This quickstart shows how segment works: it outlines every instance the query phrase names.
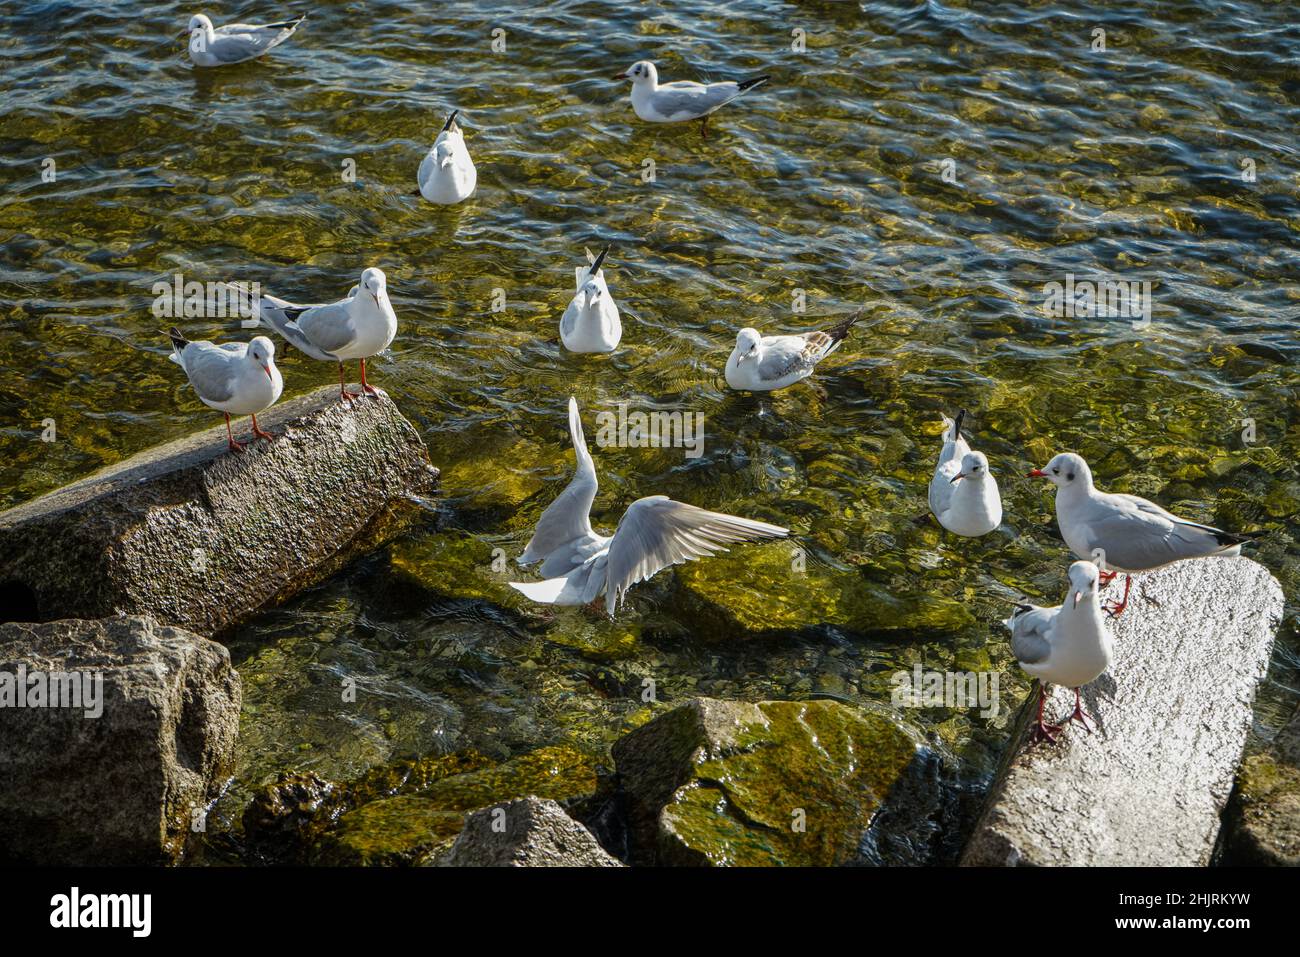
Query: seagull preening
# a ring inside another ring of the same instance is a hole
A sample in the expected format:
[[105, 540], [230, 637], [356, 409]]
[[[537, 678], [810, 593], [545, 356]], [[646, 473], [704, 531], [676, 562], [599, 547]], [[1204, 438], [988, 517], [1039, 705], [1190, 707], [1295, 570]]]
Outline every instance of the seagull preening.
[[934, 515], [944, 528], [960, 536], [977, 537], [993, 531], [1002, 523], [1002, 507], [998, 485], [989, 468], [987, 459], [983, 453], [971, 450], [960, 429], [967, 411], [960, 410], [955, 421], [942, 415], [944, 429], [940, 455], [929, 488], [929, 504]]
[[755, 87], [769, 80], [769, 76], [765, 75], [739, 81], [727, 81], [704, 84], [692, 81], [676, 81], [660, 85], [655, 63], [643, 60], [635, 63], [624, 73], [617, 75], [614, 79], [632, 79], [631, 101], [635, 112], [640, 119], [648, 122], [669, 123], [701, 119], [701, 135], [707, 137], [708, 115]]
[[1028, 476], [1046, 478], [1056, 485], [1055, 510], [1063, 539], [1077, 557], [1094, 561], [1102, 567], [1103, 583], [1108, 583], [1119, 573], [1126, 573], [1124, 598], [1108, 610], [1118, 616], [1127, 606], [1132, 573], [1151, 571], [1180, 560], [1207, 557], [1237, 557], [1241, 545], [1264, 533], [1235, 533], [1179, 518], [1150, 501], [1133, 495], [1100, 492], [1095, 487], [1089, 466], [1081, 456], [1073, 453], [1059, 453], [1043, 468], [1030, 471]]
[[614, 351], [621, 339], [622, 327], [617, 305], [610, 293], [601, 268], [609, 251], [607, 245], [597, 257], [589, 249], [585, 250], [588, 262], [586, 267], [575, 267], [576, 293], [563, 314], [560, 325], [561, 340], [567, 350], [579, 353], [601, 353]]
[[[377, 396], [379, 391], [367, 383], [366, 359], [381, 353], [390, 345], [396, 335], [397, 319], [387, 294], [385, 273], [375, 266], [363, 270], [359, 284], [351, 289], [347, 297], [335, 303], [314, 305], [296, 305], [264, 293], [259, 296], [260, 320], [275, 330], [288, 342], [316, 360], [338, 362], [341, 399], [349, 401], [365, 394]], [[344, 362], [359, 359], [362, 393], [351, 392], [346, 388]]]
[[[1068, 570], [1069, 585], [1062, 605], [1048, 608], [1021, 604], [1004, 623], [1011, 631], [1011, 648], [1022, 670], [1040, 680], [1039, 698], [1034, 740], [1054, 741], [1056, 733], [1069, 721], [1078, 721], [1091, 733], [1087, 716], [1082, 709], [1079, 688], [1095, 679], [1109, 667], [1113, 656], [1113, 640], [1106, 628], [1099, 599], [1099, 569], [1090, 561], [1075, 561]], [[1075, 709], [1066, 722], [1051, 726], [1044, 725], [1043, 714], [1047, 683], [1074, 689], [1076, 700]]]
[[459, 109], [451, 113], [429, 152], [422, 161], [418, 169], [417, 178], [420, 194], [430, 202], [447, 205], [459, 202], [469, 197], [475, 191], [477, 180], [476, 169], [466, 146], [463, 133], [456, 121]]
[[170, 359], [183, 368], [191, 385], [203, 403], [224, 413], [228, 434], [228, 446], [231, 451], [242, 452], [245, 445], [232, 438], [231, 415], [251, 415], [253, 437], [270, 440], [274, 437], [258, 427], [256, 416], [277, 401], [283, 391], [283, 380], [274, 363], [274, 344], [267, 337], [257, 336], [248, 343], [228, 343], [216, 345], [208, 341], [188, 341], [178, 329], [173, 327], [168, 334], [173, 347]]
[[287, 40], [306, 18], [306, 14], [290, 20], [262, 25], [237, 23], [214, 28], [211, 19], [203, 13], [191, 17], [187, 30], [189, 37], [188, 49], [191, 60], [197, 66], [210, 67], [240, 63], [259, 57]]
[[576, 399], [569, 398], [569, 425], [576, 458], [576, 473], [567, 487], [544, 511], [519, 562], [522, 566], [541, 561], [540, 571], [547, 581], [509, 584], [533, 601], [562, 605], [585, 605], [604, 595], [606, 612], [613, 617], [630, 586], [648, 579], [666, 567], [728, 550], [723, 546], [736, 542], [786, 537], [789, 530], [770, 524], [702, 509], [658, 495], [641, 498], [629, 505], [611, 538], [594, 532], [589, 515], [598, 487], [595, 465], [586, 445]]
[[809, 376], [820, 361], [837, 349], [861, 315], [860, 311], [834, 327], [793, 335], [763, 336], [753, 328], [742, 328], [737, 335], [736, 344], [725, 366], [724, 374], [729, 387], [742, 391], [772, 391], [784, 388]]

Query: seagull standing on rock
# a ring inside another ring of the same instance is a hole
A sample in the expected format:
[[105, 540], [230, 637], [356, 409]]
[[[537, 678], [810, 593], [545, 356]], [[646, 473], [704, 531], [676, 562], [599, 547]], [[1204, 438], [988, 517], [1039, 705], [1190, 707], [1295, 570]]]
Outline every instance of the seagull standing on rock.
[[987, 459], [982, 452], [972, 451], [960, 430], [966, 413], [961, 409], [955, 421], [943, 415], [944, 434], [939, 459], [929, 487], [929, 504], [934, 515], [944, 528], [960, 536], [977, 537], [993, 531], [1002, 523], [1002, 508], [998, 485], [989, 468]]
[[204, 14], [197, 14], [191, 17], [188, 27], [189, 41], [188, 47], [191, 60], [196, 66], [211, 67], [241, 63], [261, 56], [287, 40], [306, 18], [305, 14], [291, 20], [262, 25], [237, 23], [214, 27], [210, 18]]
[[267, 337], [257, 336], [248, 343], [228, 343], [216, 345], [208, 341], [188, 341], [176, 327], [168, 332], [174, 350], [169, 357], [184, 370], [191, 385], [203, 403], [224, 413], [228, 432], [228, 446], [231, 451], [242, 452], [245, 445], [232, 438], [231, 415], [251, 415], [254, 438], [272, 440], [273, 436], [259, 428], [255, 416], [275, 403], [283, 391], [283, 380], [274, 363], [274, 344]]
[[609, 292], [601, 267], [610, 249], [607, 245], [597, 257], [589, 249], [585, 250], [589, 265], [575, 268], [576, 293], [563, 314], [560, 325], [561, 340], [567, 350], [578, 353], [602, 353], [614, 351], [621, 339], [622, 327], [617, 305]]
[[729, 387], [741, 391], [773, 391], [787, 387], [811, 375], [817, 364], [837, 349], [861, 315], [861, 311], [832, 328], [793, 335], [763, 336], [754, 328], [744, 328], [738, 332], [735, 347], [725, 366], [724, 375]]
[[[380, 268], [370, 267], [363, 272], [359, 284], [351, 289], [347, 297], [335, 303], [315, 305], [296, 305], [266, 294], [259, 295], [260, 320], [274, 329], [290, 343], [316, 360], [337, 362], [339, 366], [341, 400], [350, 401], [366, 394], [377, 397], [379, 392], [366, 381], [366, 359], [383, 352], [395, 338], [397, 319], [386, 290], [386, 276]], [[346, 388], [344, 362], [359, 358], [362, 393], [351, 392]]]
[[595, 602], [603, 593], [607, 615], [613, 617], [629, 588], [672, 565], [711, 556], [736, 542], [785, 537], [789, 530], [771, 524], [702, 509], [658, 495], [641, 498], [629, 505], [612, 538], [594, 532], [589, 515], [598, 487], [597, 473], [586, 445], [576, 400], [569, 398], [569, 425], [577, 463], [576, 474], [564, 491], [544, 511], [519, 563], [525, 565], [541, 561], [540, 571], [548, 580], [532, 583], [509, 583], [533, 601], [561, 605], [581, 605]]
[[1069, 587], [1062, 605], [1048, 608], [1021, 604], [1004, 623], [1012, 632], [1011, 648], [1021, 668], [1040, 681], [1037, 721], [1033, 739], [1053, 741], [1063, 725], [1044, 725], [1043, 714], [1047, 683], [1075, 689], [1076, 707], [1066, 722], [1077, 721], [1091, 733], [1088, 717], [1082, 709], [1079, 688], [1100, 676], [1110, 665], [1113, 655], [1113, 640], [1106, 628], [1100, 605], [1098, 567], [1089, 561], [1076, 561], [1068, 570]]
[[1132, 495], [1101, 492], [1095, 488], [1091, 471], [1083, 457], [1073, 453], [1060, 453], [1043, 468], [1030, 470], [1029, 477], [1044, 477], [1056, 485], [1055, 510], [1062, 537], [1077, 557], [1092, 560], [1102, 567], [1103, 584], [1107, 584], [1119, 573], [1126, 573], [1123, 599], [1107, 610], [1114, 617], [1127, 607], [1132, 573], [1151, 571], [1180, 560], [1207, 557], [1238, 557], [1241, 545], [1263, 533], [1234, 533], [1180, 518], [1148, 500]]
[[769, 80], [769, 75], [738, 81], [727, 81], [704, 84], [692, 81], [676, 81], [659, 85], [656, 65], [652, 62], [643, 60], [633, 64], [626, 72], [615, 76], [614, 79], [632, 79], [631, 101], [638, 118], [648, 122], [668, 123], [701, 119], [701, 135], [706, 138], [708, 118], [712, 113], [751, 89]]
[[428, 201], [439, 204], [448, 205], [460, 202], [468, 198], [475, 191], [477, 180], [476, 169], [466, 146], [463, 133], [456, 121], [458, 110], [451, 113], [429, 152], [420, 164], [417, 175], [420, 194]]

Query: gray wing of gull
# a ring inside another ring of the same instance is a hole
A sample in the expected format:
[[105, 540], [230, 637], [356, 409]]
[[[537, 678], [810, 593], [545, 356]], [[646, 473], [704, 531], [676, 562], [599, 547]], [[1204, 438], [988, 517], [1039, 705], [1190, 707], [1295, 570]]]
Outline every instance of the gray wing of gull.
[[1051, 645], [1046, 635], [1059, 608], [1044, 608], [1036, 606], [1030, 606], [1029, 610], [1016, 612], [1006, 623], [1011, 630], [1011, 647], [1014, 655], [1019, 662], [1026, 664], [1035, 664], [1046, 660], [1051, 652]]
[[609, 544], [606, 578], [606, 610], [613, 615], [627, 590], [634, 584], [648, 579], [664, 568], [724, 551], [726, 544], [750, 540], [786, 537], [788, 529], [766, 523], [702, 509], [661, 496], [643, 497], [629, 506]]
[[541, 515], [533, 535], [518, 562], [525, 565], [541, 560], [540, 574], [548, 578], [565, 575], [584, 564], [593, 552], [601, 549], [608, 540], [594, 532], [590, 523], [590, 511], [598, 489], [597, 473], [587, 447], [576, 401], [572, 396], [569, 401], [569, 425], [576, 458], [576, 472], [569, 484]]
[[181, 363], [193, 388], [200, 397], [211, 402], [226, 402], [233, 398], [239, 370], [237, 363], [243, 359], [246, 349], [243, 344], [231, 343], [218, 346], [206, 341], [195, 341], [187, 344], [181, 354]]
[[659, 114], [670, 119], [676, 116], [697, 117], [714, 111], [740, 94], [736, 82], [725, 82], [707, 85], [682, 81], [659, 86], [654, 94], [653, 107]]
[[1135, 496], [1107, 494], [1089, 502], [1083, 516], [1090, 542], [1090, 551], [1102, 549], [1106, 565], [1121, 570], [1139, 571], [1158, 567], [1177, 560], [1209, 556], [1233, 547], [1237, 543], [1233, 538], [1220, 530], [1179, 519], [1153, 503]]
[[337, 303], [309, 307], [292, 320], [292, 324], [318, 350], [328, 353], [334, 353], [352, 344], [358, 337], [357, 326], [347, 307], [351, 300], [345, 300]]
[[807, 340], [802, 336], [782, 336], [769, 339], [764, 342], [764, 352], [758, 366], [759, 377], [766, 381], [776, 381], [791, 373], [811, 368], [816, 365], [816, 360], [809, 357]]
[[297, 22], [287, 26], [283, 24], [267, 26], [240, 24], [227, 25], [216, 29], [208, 51], [224, 63], [234, 63], [260, 56], [287, 40], [296, 31]]

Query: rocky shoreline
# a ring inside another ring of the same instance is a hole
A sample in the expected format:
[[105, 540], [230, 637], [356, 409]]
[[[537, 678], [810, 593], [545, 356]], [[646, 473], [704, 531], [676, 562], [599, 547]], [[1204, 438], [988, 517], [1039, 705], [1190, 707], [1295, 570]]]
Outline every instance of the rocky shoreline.
[[[653, 707], [650, 720], [616, 740], [606, 762], [564, 745], [540, 747], [501, 761], [467, 749], [391, 761], [344, 780], [290, 768], [251, 795], [234, 826], [233, 855], [245, 863], [388, 866], [840, 866], [962, 861], [967, 864], [1297, 863], [1298, 715], [1268, 753], [1239, 762], [1282, 605], [1280, 585], [1260, 565], [1237, 559], [1184, 563], [1143, 579], [1141, 609], [1116, 623], [1117, 666], [1086, 692], [1102, 726], [1094, 736], [1074, 732], [1056, 748], [1022, 751], [1026, 711], [1014, 727], [1006, 759], [978, 814], [942, 800], [944, 761], [924, 734], [893, 709], [828, 699], [748, 702], [701, 696]], [[344, 410], [330, 387], [278, 407], [267, 420], [283, 438], [243, 456], [225, 455], [221, 426], [149, 452], [0, 515], [0, 577], [17, 621], [0, 626], [0, 673], [99, 675], [95, 720], [72, 708], [0, 707], [0, 848], [16, 863], [177, 863], [188, 862], [209, 810], [231, 777], [243, 699], [240, 677], [216, 635], [320, 580], [388, 538], [436, 487], [437, 474], [418, 435], [386, 397]], [[277, 530], [295, 528], [291, 544]]]

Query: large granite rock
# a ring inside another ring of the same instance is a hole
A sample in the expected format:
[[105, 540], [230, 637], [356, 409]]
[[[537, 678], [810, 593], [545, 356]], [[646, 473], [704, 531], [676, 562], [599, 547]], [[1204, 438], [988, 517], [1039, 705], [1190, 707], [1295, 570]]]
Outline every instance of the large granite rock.
[[442, 866], [577, 867], [621, 866], [620, 862], [605, 851], [588, 830], [568, 815], [557, 802], [530, 796], [494, 807], [484, 808], [470, 815], [451, 849], [439, 862]]
[[85, 479], [0, 514], [0, 590], [16, 605], [28, 605], [21, 620], [143, 614], [211, 636], [316, 582], [390, 535], [402, 518], [416, 511], [415, 499], [434, 490], [437, 477], [420, 437], [387, 397], [341, 404], [336, 386], [324, 388], [273, 407], [259, 421], [277, 440], [252, 444], [244, 454], [228, 453], [224, 424], [141, 453]]
[[[1256, 687], [1266, 670], [1284, 602], [1280, 585], [1265, 568], [1247, 558], [1187, 561], [1135, 579], [1128, 609], [1112, 624], [1116, 652], [1112, 669], [1083, 690], [1085, 708], [1097, 718], [1098, 731], [1091, 735], [1073, 725], [1056, 744], [1025, 748], [1035, 699], [1026, 702], [985, 809], [964, 852], [963, 863], [975, 865], [1204, 865], [1209, 862], [1250, 724]], [[1047, 715], [1062, 719], [1073, 708], [1073, 692], [1057, 688], [1049, 699]]]
[[[188, 835], [204, 826], [203, 814], [232, 771], [241, 700], [240, 681], [223, 646], [178, 628], [159, 625], [145, 616], [0, 625], [0, 848], [0, 858], [45, 865], [148, 864], [174, 862], [181, 856]], [[55, 674], [90, 680], [91, 695], [72, 707], [33, 706], [33, 689]], [[15, 680], [25, 672], [26, 707], [14, 707]]]
[[[859, 708], [828, 700], [750, 703], [700, 698], [676, 708], [622, 737], [613, 747], [619, 784], [626, 801], [631, 863], [683, 865], [832, 865], [875, 862], [869, 850], [881, 837], [870, 832], [879, 813], [889, 803], [895, 826], [927, 832], [925, 819], [934, 809], [916, 801], [915, 775], [928, 761], [920, 740], [886, 712]], [[906, 808], [895, 801], [906, 794]]]

